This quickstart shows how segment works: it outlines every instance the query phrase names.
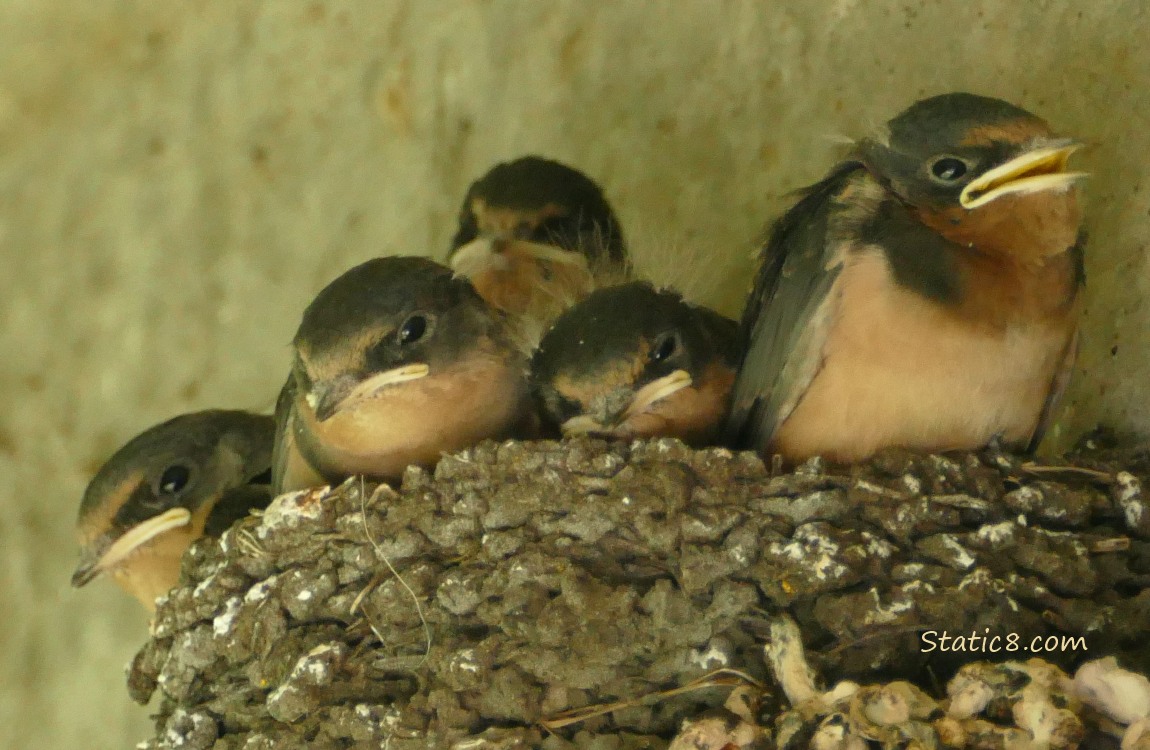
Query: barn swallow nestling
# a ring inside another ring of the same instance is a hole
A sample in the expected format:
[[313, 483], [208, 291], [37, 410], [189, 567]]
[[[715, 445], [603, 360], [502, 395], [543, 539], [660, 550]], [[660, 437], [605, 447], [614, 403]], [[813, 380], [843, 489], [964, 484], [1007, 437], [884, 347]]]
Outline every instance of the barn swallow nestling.
[[687, 304], [674, 292], [657, 290], [647, 282], [633, 282], [598, 290], [562, 315], [545, 335], [532, 360], [532, 384], [548, 421], [566, 436], [585, 434], [614, 438], [676, 437], [691, 445], [707, 445], [717, 437], [726, 414], [737, 361], [737, 323], [707, 309]]
[[217, 536], [251, 511], [269, 504], [274, 419], [241, 411], [210, 410], [179, 416], [145, 431], [122, 447], [101, 468], [85, 490], [77, 523], [81, 544], [81, 560], [71, 580], [75, 587], [83, 586], [102, 573], [110, 573], [119, 585], [153, 611], [156, 599], [178, 583], [181, 557], [191, 542], [203, 535]]
[[449, 260], [452, 267], [470, 279], [486, 302], [508, 313], [521, 329], [526, 341], [535, 344], [553, 318], [597, 287], [626, 278], [630, 271], [620, 225], [598, 185], [582, 173], [563, 164], [531, 155], [496, 166], [470, 186], [462, 207], [457, 232], [453, 240]]
[[278, 492], [337, 482], [355, 474], [382, 481], [399, 479], [408, 465], [434, 466], [442, 453], [461, 450], [487, 438], [500, 439], [522, 435], [533, 416], [527, 380], [526, 355], [515, 345], [501, 313], [488, 307], [469, 282], [438, 263], [419, 257], [375, 258], [348, 271], [324, 288], [306, 309], [294, 339], [295, 361], [276, 407], [277, 436], [273, 467], [273, 488]]
[[1005, 443], [1035, 448], [1051, 419], [1074, 362], [1083, 271], [1083, 241], [1077, 183], [1084, 174], [1066, 171], [1067, 160], [1078, 144], [1055, 136], [1043, 120], [1005, 101], [954, 92], [918, 102], [890, 121], [880, 136], [859, 142], [852, 157], [815, 185], [774, 226], [741, 324], [746, 352], [735, 387], [727, 438], [733, 443], [796, 460], [818, 454], [841, 462], [860, 460], [889, 445], [924, 450], [974, 449], [997, 437]]

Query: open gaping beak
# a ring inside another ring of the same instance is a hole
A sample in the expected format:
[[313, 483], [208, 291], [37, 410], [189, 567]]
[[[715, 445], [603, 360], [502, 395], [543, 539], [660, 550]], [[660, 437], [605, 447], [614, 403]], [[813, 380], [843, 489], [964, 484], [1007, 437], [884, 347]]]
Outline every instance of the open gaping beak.
[[306, 395], [306, 401], [315, 413], [317, 420], [322, 422], [339, 412], [370, 398], [389, 387], [425, 377], [430, 373], [430, 367], [422, 362], [403, 366], [375, 374], [359, 382], [341, 380], [328, 384], [316, 383]]
[[1036, 148], [986, 172], [968, 184], [960, 195], [960, 204], [967, 209], [973, 209], [991, 202], [1005, 195], [1016, 193], [1030, 193], [1055, 189], [1065, 189], [1088, 174], [1081, 172], [1070, 172], [1066, 170], [1069, 157], [1082, 145], [1077, 143], [1062, 143], [1058, 145]]
[[[131, 528], [101, 552], [98, 548], [92, 551], [92, 559], [83, 559], [72, 576], [71, 582], [74, 587], [82, 587], [101, 574], [116, 567], [129, 557], [135, 551], [153, 539], [168, 531], [186, 526], [191, 522], [191, 513], [187, 508], [175, 507], [144, 521]], [[86, 549], [85, 556], [90, 553]]]

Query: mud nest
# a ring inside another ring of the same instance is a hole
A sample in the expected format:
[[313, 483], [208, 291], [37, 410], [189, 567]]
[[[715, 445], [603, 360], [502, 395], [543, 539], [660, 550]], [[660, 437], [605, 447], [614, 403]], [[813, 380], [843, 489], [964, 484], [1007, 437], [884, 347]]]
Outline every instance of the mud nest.
[[[786, 706], [762, 655], [773, 618], [785, 613], [796, 622], [812, 666], [830, 681], [910, 680], [936, 694], [962, 664], [1039, 657], [1068, 670], [1089, 659], [1112, 655], [1130, 670], [1150, 672], [1150, 513], [1142, 488], [1150, 470], [1150, 452], [1102, 450], [1097, 440], [1066, 460], [1076, 467], [1036, 466], [997, 451], [925, 456], [891, 450], [866, 465], [842, 468], [811, 461], [791, 473], [773, 472], [754, 455], [717, 449], [694, 451], [668, 440], [622, 444], [578, 441], [489, 444], [443, 459], [433, 473], [411, 468], [397, 491], [351, 481], [338, 488], [282, 496], [261, 516], [242, 520], [219, 540], [201, 540], [186, 556], [181, 583], [158, 608], [151, 637], [130, 666], [129, 692], [144, 704], [158, 691], [157, 736], [140, 747], [230, 750], [276, 748], [664, 747], [683, 722], [724, 705], [734, 683], [766, 686], [754, 708], [764, 727]], [[965, 642], [940, 646], [942, 633]], [[985, 650], [996, 635], [1002, 651]], [[1018, 651], [1004, 650], [1013, 633]]]

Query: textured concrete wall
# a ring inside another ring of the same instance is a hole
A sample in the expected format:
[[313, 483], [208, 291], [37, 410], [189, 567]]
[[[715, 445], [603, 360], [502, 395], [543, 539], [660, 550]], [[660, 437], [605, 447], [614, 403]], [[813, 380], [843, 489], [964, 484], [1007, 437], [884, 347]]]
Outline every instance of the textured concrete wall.
[[[1150, 24], [1143, 2], [894, 2], [582, 2], [226, 2], [158, 3], [9, 1], [0, 6], [0, 351], [0, 509], [0, 583], [8, 611], [0, 620], [0, 746], [122, 748], [144, 734], [144, 711], [128, 703], [120, 670], [146, 629], [138, 607], [105, 582], [75, 593], [66, 586], [75, 558], [71, 527], [79, 495], [95, 467], [125, 438], [170, 414], [213, 405], [269, 409], [287, 363], [288, 343], [301, 307], [326, 281], [354, 262], [387, 252], [442, 255], [467, 182], [497, 159], [537, 151], [577, 163], [601, 180], [650, 268], [652, 257], [705, 258], [712, 278], [747, 270], [755, 236], [790, 191], [821, 176], [836, 156], [836, 136], [858, 136], [920, 96], [962, 88], [1019, 102], [1096, 145], [1080, 162], [1090, 170], [1090, 287], [1085, 346], [1063, 435], [1100, 421], [1150, 431], [1150, 406], [1141, 389], [1150, 372], [1147, 172], [1150, 161]], [[740, 279], [720, 290], [708, 281], [695, 289], [730, 313], [739, 308]]]

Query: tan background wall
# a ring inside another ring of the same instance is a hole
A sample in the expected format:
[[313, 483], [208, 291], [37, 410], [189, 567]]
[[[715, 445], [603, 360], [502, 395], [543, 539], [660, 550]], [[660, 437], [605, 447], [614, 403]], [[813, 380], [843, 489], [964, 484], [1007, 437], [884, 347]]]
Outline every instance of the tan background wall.
[[[0, 469], [0, 646], [0, 747], [125, 749], [145, 733], [145, 712], [127, 701], [121, 669], [146, 633], [140, 610], [106, 582], [75, 593], [66, 586], [76, 556], [70, 529], [84, 482], [115, 447], [141, 429], [178, 412], [211, 406], [269, 408], [287, 364], [287, 346], [301, 308], [324, 283], [356, 261], [387, 253], [443, 254], [465, 185], [495, 161], [533, 151], [569, 160], [600, 179], [644, 256], [708, 257], [707, 272], [746, 272], [756, 235], [788, 191], [819, 178], [836, 156], [836, 136], [858, 136], [921, 96], [961, 88], [1017, 101], [1096, 145], [1079, 162], [1090, 170], [1090, 286], [1085, 348], [1063, 437], [1100, 420], [1148, 432], [1150, 409], [1142, 387], [1150, 371], [1147, 169], [1150, 164], [1150, 23], [1142, 2], [868, 1], [763, 2], [551, 0], [545, 3], [362, 0], [342, 3], [236, 0], [158, 3], [10, 0], [0, 5]], [[745, 278], [709, 300], [734, 313]]]

